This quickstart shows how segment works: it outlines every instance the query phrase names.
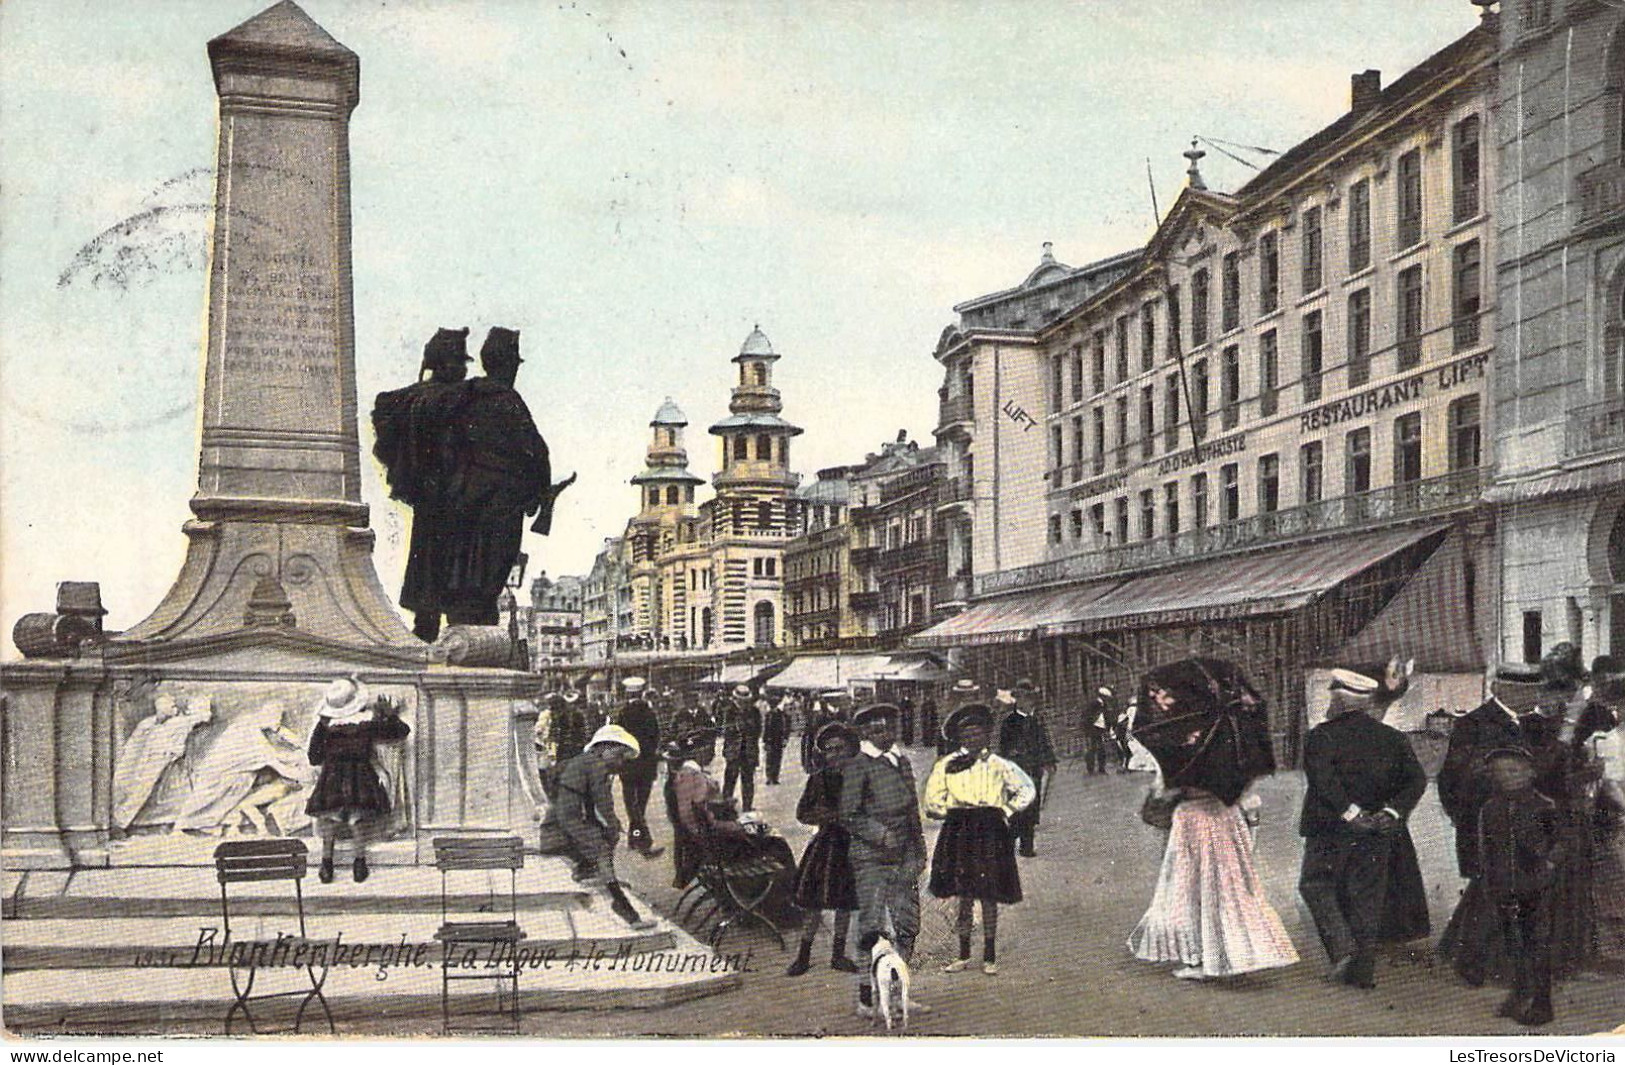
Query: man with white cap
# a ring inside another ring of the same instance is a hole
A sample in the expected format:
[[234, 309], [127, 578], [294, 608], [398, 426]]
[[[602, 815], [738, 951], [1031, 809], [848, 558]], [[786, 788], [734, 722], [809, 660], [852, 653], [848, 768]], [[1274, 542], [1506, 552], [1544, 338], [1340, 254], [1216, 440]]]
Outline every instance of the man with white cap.
[[1359, 988], [1375, 987], [1375, 952], [1379, 942], [1409, 940], [1428, 933], [1427, 900], [1406, 820], [1425, 790], [1428, 779], [1406, 736], [1379, 720], [1389, 701], [1379, 698], [1380, 681], [1359, 673], [1337, 668], [1332, 673], [1327, 720], [1310, 731], [1305, 741], [1304, 766], [1307, 782], [1298, 831], [1306, 839], [1299, 888], [1332, 964], [1331, 980]]
[[625, 700], [616, 722], [635, 738], [640, 748], [640, 754], [621, 769], [622, 794], [628, 821], [628, 847], [650, 860], [664, 853], [664, 847], [654, 847], [646, 817], [646, 810], [659, 769], [659, 754], [661, 747], [661, 732], [659, 718], [644, 696], [648, 682], [643, 677], [629, 676], [622, 683]]
[[1093, 775], [1107, 773], [1107, 740], [1117, 712], [1112, 704], [1113, 693], [1111, 688], [1101, 685], [1085, 710], [1083, 725], [1086, 773]]
[[622, 830], [615, 812], [609, 777], [642, 753], [637, 739], [619, 725], [610, 724], [597, 729], [584, 752], [564, 763], [557, 777], [556, 794], [540, 829], [539, 854], [565, 856], [574, 862], [576, 880], [602, 885], [611, 900], [613, 912], [634, 928], [645, 929], [653, 925], [639, 915], [624, 892], [613, 870], [613, 850]]

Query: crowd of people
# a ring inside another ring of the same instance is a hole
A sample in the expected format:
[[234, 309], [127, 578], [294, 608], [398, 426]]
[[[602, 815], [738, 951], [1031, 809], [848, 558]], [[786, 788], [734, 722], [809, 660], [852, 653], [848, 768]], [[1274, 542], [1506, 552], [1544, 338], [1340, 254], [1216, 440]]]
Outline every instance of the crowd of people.
[[[608, 774], [620, 773], [629, 849], [652, 861], [663, 855], [648, 826], [647, 805], [663, 761], [675, 887], [689, 887], [704, 860], [750, 860], [772, 873], [761, 910], [779, 927], [802, 925], [791, 977], [809, 972], [819, 931], [831, 927], [831, 968], [856, 974], [858, 1013], [875, 1009], [866, 969], [848, 952], [884, 937], [907, 959], [920, 930], [920, 886], [957, 906], [958, 951], [944, 972], [969, 969], [980, 907], [981, 972], [997, 976], [999, 910], [1023, 900], [1020, 858], [1035, 856], [1042, 808], [1058, 761], [1036, 686], [1024, 680], [988, 696], [969, 678], [954, 684], [942, 717], [934, 700], [858, 704], [848, 692], [767, 694], [744, 684], [709, 698], [697, 691], [652, 691], [636, 677], [624, 680], [620, 707], [596, 707], [568, 688], [546, 698], [535, 737], [549, 807], [543, 849], [574, 859], [578, 878], [606, 885], [615, 911], [630, 923], [643, 922], [613, 875], [613, 851], [622, 829], [608, 792]], [[1531, 1027], [1552, 1020], [1551, 983], [1582, 968], [1625, 964], [1625, 802], [1595, 753], [1596, 742], [1616, 728], [1625, 698], [1625, 670], [1602, 658], [1587, 672], [1562, 648], [1539, 676], [1505, 676], [1529, 711], [1520, 715], [1499, 695], [1456, 720], [1438, 783], [1440, 802], [1453, 825], [1465, 890], [1438, 948], [1469, 984], [1499, 981], [1510, 989], [1499, 1013]], [[1141, 817], [1168, 832], [1149, 907], [1127, 941], [1134, 957], [1167, 965], [1179, 980], [1219, 979], [1297, 964], [1301, 959], [1253, 864], [1258, 801], [1252, 784], [1276, 769], [1263, 700], [1233, 665], [1195, 658], [1151, 671], [1125, 704], [1104, 684], [1077, 714], [1086, 774], [1149, 769], [1158, 772]], [[1327, 979], [1357, 989], [1374, 987], [1384, 944], [1416, 942], [1431, 932], [1424, 882], [1408, 822], [1429, 783], [1410, 738], [1382, 720], [1409, 683], [1409, 666], [1394, 663], [1373, 669], [1332, 671], [1326, 720], [1307, 733], [1303, 753], [1306, 788], [1297, 822], [1303, 848], [1298, 888], [1327, 960]], [[766, 787], [780, 784], [784, 753], [798, 728], [805, 783], [794, 816], [814, 832], [799, 857], [755, 809], [759, 767]], [[932, 765], [918, 773], [907, 750], [934, 749]], [[924, 819], [943, 823], [928, 854]]]

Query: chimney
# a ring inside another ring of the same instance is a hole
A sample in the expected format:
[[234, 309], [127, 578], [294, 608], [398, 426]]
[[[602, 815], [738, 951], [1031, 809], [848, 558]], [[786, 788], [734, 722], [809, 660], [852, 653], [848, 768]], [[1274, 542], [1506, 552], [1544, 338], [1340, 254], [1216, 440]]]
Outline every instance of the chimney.
[[1353, 74], [1351, 78], [1351, 111], [1357, 115], [1368, 110], [1377, 102], [1382, 90], [1381, 74], [1380, 70], [1368, 69], [1363, 72]]

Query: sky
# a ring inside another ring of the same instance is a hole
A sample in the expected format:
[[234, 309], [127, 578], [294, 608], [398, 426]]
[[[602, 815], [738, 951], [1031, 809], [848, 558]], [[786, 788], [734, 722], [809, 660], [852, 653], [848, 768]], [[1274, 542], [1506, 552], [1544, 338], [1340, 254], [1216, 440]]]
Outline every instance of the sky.
[[[735, 352], [757, 322], [783, 357], [774, 370], [788, 419], [805, 428], [791, 454], [802, 475], [860, 460], [902, 429], [930, 444], [941, 372], [930, 354], [956, 303], [1017, 284], [1038, 263], [1043, 241], [1073, 266], [1142, 245], [1154, 228], [1147, 164], [1163, 211], [1182, 187], [1191, 136], [1286, 150], [1347, 110], [1350, 73], [1378, 67], [1387, 83], [1476, 24], [1469, 0], [1086, 0], [563, 3], [510, 0], [302, 0], [301, 7], [361, 58], [361, 102], [350, 121], [356, 362], [365, 457], [371, 396], [412, 381], [423, 343], [436, 327], [470, 326], [472, 348], [492, 324], [521, 329], [526, 361], [518, 384], [551, 448], [556, 476], [578, 471], [547, 539], [526, 533], [531, 574], [582, 573], [635, 509], [649, 419], [668, 395], [687, 412], [690, 469], [709, 478], [719, 459], [708, 426], [725, 415]], [[24, 612], [52, 609], [58, 580], [100, 580], [110, 629], [131, 627], [155, 607], [180, 570], [196, 470], [216, 103], [205, 43], [270, 5], [268, 0], [6, 0], [0, 7], [0, 477], [0, 640]], [[388, 499], [371, 458], [363, 458], [380, 574], [392, 594], [399, 586], [410, 514]], [[131, 219], [149, 227], [149, 260], [118, 261], [97, 238]], [[1210, 188], [1236, 189], [1253, 171], [1211, 150], [1201, 167]]]

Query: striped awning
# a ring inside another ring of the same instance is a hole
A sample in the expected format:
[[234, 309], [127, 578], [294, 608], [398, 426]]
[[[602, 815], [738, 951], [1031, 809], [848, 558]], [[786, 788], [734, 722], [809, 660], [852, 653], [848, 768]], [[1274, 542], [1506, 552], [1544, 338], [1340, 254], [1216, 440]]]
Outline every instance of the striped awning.
[[916, 646], [970, 646], [1020, 642], [1036, 638], [1041, 627], [1062, 622], [1098, 598], [1125, 582], [1119, 578], [1049, 589], [1009, 594], [978, 602], [963, 612], [911, 637], [910, 644]]
[[1227, 558], [1145, 574], [1127, 581], [1072, 611], [1065, 620], [1046, 624], [1041, 635], [1082, 634], [1099, 631], [1191, 623], [1287, 613], [1302, 608], [1364, 570], [1448, 527], [1434, 525], [1417, 528], [1395, 529]]
[[1494, 485], [1483, 494], [1487, 502], [1502, 504], [1529, 502], [1550, 498], [1591, 492], [1607, 488], [1616, 488], [1625, 483], [1625, 460], [1616, 459], [1576, 469], [1563, 470], [1520, 480], [1507, 481]]
[[966, 646], [1018, 642], [1039, 638], [1287, 613], [1306, 606], [1356, 574], [1448, 527], [1435, 525], [1388, 530], [1222, 558], [1141, 574], [1011, 594], [984, 601], [912, 638], [915, 646]]

